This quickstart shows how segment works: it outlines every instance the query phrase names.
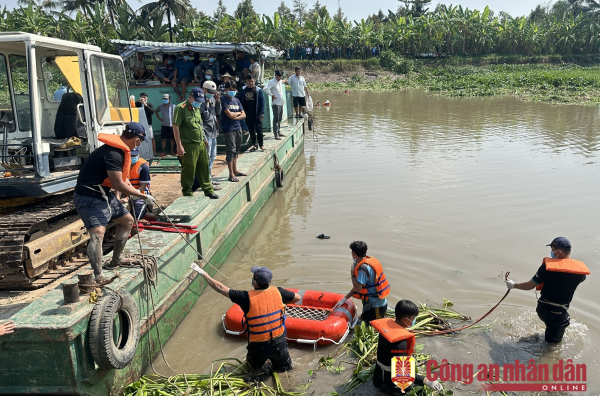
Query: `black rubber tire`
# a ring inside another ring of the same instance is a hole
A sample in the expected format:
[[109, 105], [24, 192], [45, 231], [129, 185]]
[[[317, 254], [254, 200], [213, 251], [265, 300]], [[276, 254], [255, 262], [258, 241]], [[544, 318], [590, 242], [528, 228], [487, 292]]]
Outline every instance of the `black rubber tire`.
[[275, 179], [276, 187], [280, 188], [283, 187], [284, 183], [284, 172], [282, 168], [280, 171], [276, 171], [275, 174]]
[[[88, 334], [92, 356], [97, 365], [102, 369], [123, 369], [133, 360], [140, 338], [140, 321], [138, 307], [132, 296], [126, 292], [120, 292], [120, 294], [111, 293], [101, 298], [94, 307], [90, 317]], [[121, 328], [119, 339], [116, 344], [113, 338], [114, 318], [117, 314], [119, 316]]]

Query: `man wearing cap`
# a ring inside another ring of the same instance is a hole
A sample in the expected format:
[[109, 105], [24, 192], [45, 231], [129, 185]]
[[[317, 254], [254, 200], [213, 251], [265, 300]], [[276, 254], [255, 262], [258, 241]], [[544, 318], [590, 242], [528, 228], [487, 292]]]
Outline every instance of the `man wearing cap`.
[[284, 322], [285, 304], [292, 304], [300, 300], [300, 295], [280, 287], [270, 287], [272, 276], [271, 270], [265, 267], [253, 266], [251, 269], [253, 290], [249, 291], [230, 289], [210, 276], [196, 265], [192, 263], [192, 268], [201, 275], [211, 288], [228, 298], [234, 303], [239, 305], [244, 313], [249, 343], [248, 342], [246, 359], [254, 370], [260, 369], [269, 358], [275, 371], [281, 372], [291, 370], [292, 364], [288, 349]]
[[570, 324], [570, 317], [568, 313], [568, 309], [578, 285], [585, 280], [590, 271], [584, 263], [570, 258], [571, 244], [566, 237], [557, 237], [548, 245], [551, 249], [550, 258], [544, 258], [542, 264], [532, 279], [526, 282], [516, 283], [511, 280], [505, 280], [506, 286], [510, 289], [530, 290], [534, 288], [541, 291], [536, 310], [538, 317], [546, 324], [545, 339], [548, 343], [557, 343], [562, 340], [565, 330]]
[[200, 105], [205, 102], [204, 95], [204, 91], [197, 87], [192, 89], [191, 93], [188, 100], [176, 106], [173, 119], [173, 130], [177, 148], [177, 154], [180, 158], [182, 168], [181, 173], [181, 180], [182, 192], [184, 196], [193, 196], [193, 185], [196, 177], [205, 195], [212, 199], [218, 199], [211, 184], [208, 163], [208, 158], [202, 125], [203, 123]]
[[128, 180], [131, 164], [131, 151], [139, 147], [142, 141], [147, 139], [144, 127], [135, 121], [126, 125], [125, 129], [121, 135], [102, 133], [98, 134], [98, 139], [103, 145], [91, 152], [80, 169], [74, 193], [74, 201], [75, 207], [90, 235], [87, 250], [89, 260], [94, 272], [95, 279], [98, 283], [107, 282], [102, 272], [102, 243], [107, 225], [111, 220], [118, 224], [112, 260], [107, 268], [115, 268], [123, 262], [129, 261], [120, 257], [133, 224], [133, 218], [124, 206], [110, 190], [112, 188], [123, 194], [143, 199], [147, 205], [155, 204], [154, 198], [132, 187]]
[[210, 81], [214, 80], [213, 77], [213, 71], [210, 69], [204, 69], [203, 67], [203, 63], [200, 63], [194, 70], [194, 81], [198, 83], [198, 82], [202, 84], [206, 81]]
[[175, 105], [170, 102], [170, 94], [164, 94], [162, 100], [163, 103], [157, 108], [155, 113], [158, 119], [161, 123], [162, 156], [165, 156], [166, 144], [167, 140], [170, 140], [171, 155], [175, 155], [175, 144], [173, 130], [173, 117], [175, 109]]
[[[201, 110], [202, 114], [204, 135], [205, 139], [208, 142], [207, 146], [209, 161], [209, 174], [212, 181], [212, 167], [216, 158], [217, 148], [217, 137], [219, 133], [218, 117], [221, 115], [221, 101], [219, 92], [216, 89], [216, 84], [212, 81], [204, 81], [203, 88], [205, 96], [205, 102], [201, 106]], [[212, 184], [218, 186], [219, 183], [213, 181]], [[220, 189], [219, 187], [215, 187], [216, 191]]]
[[287, 80], [282, 80], [283, 72], [280, 70], [276, 70], [274, 78], [268, 82], [263, 90], [265, 94], [270, 95], [272, 99], [273, 125], [273, 131], [275, 139], [280, 140], [285, 136], [280, 131], [280, 126], [283, 114], [284, 98], [284, 91], [283, 84]]
[[[179, 59], [175, 62], [174, 71], [174, 75], [171, 83], [174, 89], [178, 96], [179, 100], [183, 101], [185, 97], [186, 93], [186, 84], [190, 84], [193, 79], [194, 63], [191, 61], [190, 52], [186, 51], [183, 56], [183, 59]], [[181, 84], [182, 90], [181, 94], [177, 86], [179, 84]]]

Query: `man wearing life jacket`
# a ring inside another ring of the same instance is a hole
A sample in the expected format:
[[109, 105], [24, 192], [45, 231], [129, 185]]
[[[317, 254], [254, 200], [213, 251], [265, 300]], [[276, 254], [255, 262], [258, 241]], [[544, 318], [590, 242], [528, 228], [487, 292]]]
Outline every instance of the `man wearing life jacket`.
[[110, 192], [111, 188], [124, 194], [144, 199], [147, 204], [155, 204], [155, 199], [132, 187], [128, 180], [131, 163], [130, 151], [139, 146], [146, 137], [145, 128], [135, 121], [126, 125], [122, 135], [99, 133], [98, 139], [103, 145], [93, 151], [85, 160], [80, 170], [74, 192], [74, 201], [75, 207], [90, 235], [87, 250], [89, 260], [94, 272], [95, 278], [98, 283], [106, 282], [102, 272], [102, 243], [106, 227], [111, 220], [118, 224], [112, 260], [108, 267], [115, 268], [121, 264], [121, 255], [133, 224], [133, 218], [121, 202]]
[[[416, 324], [414, 323], [419, 312], [418, 307], [412, 301], [406, 300], [400, 300], [395, 307], [395, 319], [389, 318], [378, 319], [371, 321], [371, 324], [379, 333], [377, 352], [377, 360], [373, 378], [373, 382], [374, 386], [388, 393], [401, 393], [400, 388], [395, 385], [392, 378], [392, 358], [398, 356], [410, 356], [413, 354], [415, 345], [415, 335], [406, 329]], [[437, 381], [430, 381], [425, 376], [416, 374], [414, 384], [421, 386], [425, 385], [437, 391], [442, 391], [444, 387]], [[404, 390], [410, 393], [410, 387]]]
[[247, 328], [248, 338], [247, 354], [246, 359], [254, 370], [260, 370], [267, 360], [271, 361], [273, 370], [280, 372], [291, 370], [293, 364], [288, 350], [285, 327], [285, 305], [294, 303], [300, 300], [300, 295], [280, 287], [271, 287], [272, 274], [271, 270], [265, 267], [253, 266], [251, 269], [253, 290], [249, 291], [230, 289], [212, 278], [203, 270], [193, 263], [191, 268], [199, 273], [214, 290], [227, 297], [234, 303], [239, 305], [244, 313], [244, 322]]
[[[131, 169], [129, 175], [129, 181], [133, 187], [147, 195], [150, 195], [150, 171], [147, 161], [139, 156], [139, 149], [137, 148], [131, 150]], [[133, 210], [132, 213], [138, 220], [142, 219], [150, 221], [154, 221], [158, 220], [158, 217], [152, 213], [150, 208], [145, 203], [144, 199], [133, 199], [132, 206]]]
[[353, 297], [359, 299], [363, 302], [363, 307], [361, 318], [368, 325], [372, 320], [384, 318], [387, 310], [387, 297], [390, 291], [390, 286], [384, 273], [380, 262], [375, 258], [367, 256], [367, 244], [362, 241], [355, 241], [350, 244], [350, 248], [352, 252], [353, 263], [351, 267], [351, 278], [353, 286], [352, 290], [334, 306], [333, 310], [345, 303], [347, 299]]
[[562, 340], [565, 330], [570, 324], [570, 317], [568, 313], [568, 309], [578, 285], [585, 280], [590, 271], [584, 263], [570, 258], [571, 245], [568, 239], [564, 237], [557, 237], [547, 246], [551, 246], [551, 258], [544, 258], [537, 272], [531, 280], [521, 283], [516, 283], [511, 280], [504, 281], [508, 288], [513, 289], [530, 290], [534, 288], [541, 291], [536, 310], [538, 317], [546, 324], [545, 340], [550, 343], [557, 343]]

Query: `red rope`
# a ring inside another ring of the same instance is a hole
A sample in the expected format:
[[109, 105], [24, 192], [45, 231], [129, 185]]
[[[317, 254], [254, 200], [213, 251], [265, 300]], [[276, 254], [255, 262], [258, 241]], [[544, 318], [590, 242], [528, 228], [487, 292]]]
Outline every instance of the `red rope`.
[[[469, 325], [454, 329], [440, 330], [434, 331], [428, 332], [430, 331], [410, 331], [416, 334], [431, 335], [438, 335], [450, 333], [466, 329], [471, 327], [475, 325], [485, 318], [497, 308], [502, 302], [506, 298], [510, 291], [510, 289], [508, 289], [505, 294], [499, 302], [487, 312], [487, 313], [477, 320]], [[508, 280], [508, 275], [509, 277], [510, 272], [506, 272], [505, 276], [505, 280]]]

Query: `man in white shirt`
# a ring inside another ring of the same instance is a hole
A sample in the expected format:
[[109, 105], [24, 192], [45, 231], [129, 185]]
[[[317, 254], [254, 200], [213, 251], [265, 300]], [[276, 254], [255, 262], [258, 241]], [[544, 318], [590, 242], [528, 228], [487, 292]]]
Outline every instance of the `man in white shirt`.
[[304, 112], [304, 108], [306, 105], [306, 101], [305, 97], [310, 96], [308, 92], [307, 87], [306, 81], [303, 76], [301, 76], [302, 69], [299, 67], [295, 67], [295, 74], [288, 79], [288, 83], [292, 89], [293, 105], [295, 110], [296, 118], [303, 118], [303, 115], [300, 114]]
[[272, 99], [273, 127], [273, 132], [276, 140], [280, 140], [286, 136], [280, 133], [280, 125], [282, 120], [284, 101], [283, 97], [284, 93], [283, 84], [287, 81], [282, 80], [283, 72], [280, 70], [276, 70], [274, 79], [270, 80], [264, 88], [263, 91], [266, 95], [270, 95]]
[[250, 68], [250, 72], [254, 78], [256, 82], [260, 82], [260, 64], [256, 61], [255, 57], [250, 57], [250, 61], [251, 65]]
[[171, 148], [171, 155], [174, 156], [175, 154], [175, 144], [173, 130], [173, 126], [172, 121], [175, 108], [175, 105], [170, 102], [170, 94], [163, 94], [163, 102], [156, 110], [155, 114], [157, 118], [161, 123], [162, 156], [166, 155], [165, 154], [166, 144], [167, 140], [170, 140]]
[[129, 67], [135, 80], [139, 80], [151, 77], [152, 72], [145, 67], [144, 62], [144, 55], [142, 52], [138, 52], [135, 57], [130, 60]]

